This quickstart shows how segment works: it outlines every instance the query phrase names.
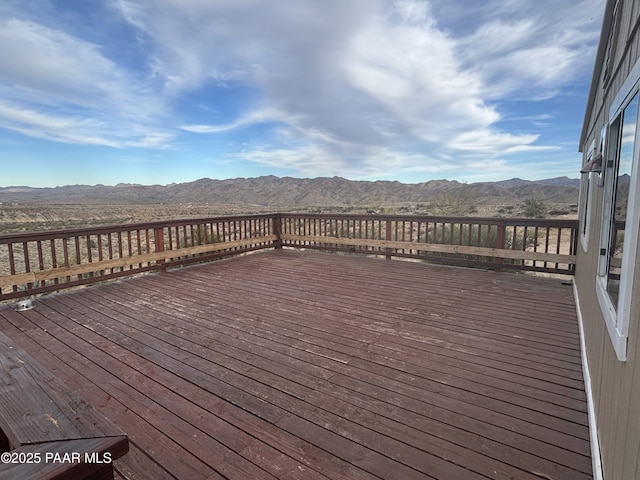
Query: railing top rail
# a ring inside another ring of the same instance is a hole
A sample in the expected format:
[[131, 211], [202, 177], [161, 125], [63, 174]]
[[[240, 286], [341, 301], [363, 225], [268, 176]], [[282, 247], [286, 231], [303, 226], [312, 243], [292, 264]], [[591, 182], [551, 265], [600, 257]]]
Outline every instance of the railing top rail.
[[225, 221], [243, 220], [247, 220], [267, 218], [273, 218], [275, 214], [261, 214], [236, 215], [168, 220], [163, 220], [150, 222], [118, 224], [68, 229], [45, 230], [41, 231], [0, 234], [0, 244], [66, 238], [77, 236], [103, 234], [156, 228], [182, 226]]
[[577, 227], [578, 223], [578, 219], [548, 219], [526, 218], [486, 217], [462, 216], [443, 216], [421, 215], [398, 215], [376, 214], [344, 214], [300, 213], [280, 213], [279, 216], [286, 218], [310, 218], [372, 220], [411, 221], [425, 221], [441, 223], [489, 224], [510, 226], [514, 225], [523, 226]]
[[577, 228], [578, 220], [574, 219], [543, 219], [491, 217], [411, 215], [362, 214], [310, 213], [264, 213], [260, 214], [235, 215], [167, 220], [148, 222], [119, 224], [78, 228], [49, 230], [41, 231], [0, 234], [0, 244], [74, 237], [75, 236], [104, 234], [155, 228], [182, 226], [223, 221], [246, 220], [270, 218], [308, 218], [346, 220], [364, 220], [417, 221], [443, 223], [485, 224], [511, 226], [556, 227]]

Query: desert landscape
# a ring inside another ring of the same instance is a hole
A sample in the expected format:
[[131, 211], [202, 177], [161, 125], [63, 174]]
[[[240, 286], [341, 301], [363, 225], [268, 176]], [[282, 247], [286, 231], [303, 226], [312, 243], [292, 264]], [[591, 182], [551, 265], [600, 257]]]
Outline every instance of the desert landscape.
[[[576, 219], [578, 206], [578, 187], [575, 181], [564, 177], [536, 182], [514, 179], [503, 182], [469, 184], [443, 180], [414, 184], [378, 181], [374, 182], [351, 181], [339, 178], [295, 179], [271, 177], [249, 179], [217, 180], [205, 179], [182, 184], [164, 185], [68, 186], [55, 188], [11, 187], [0, 188], [0, 276], [29, 271], [37, 264], [39, 270], [54, 268], [62, 254], [67, 265], [91, 264], [93, 258], [113, 258], [113, 248], [145, 254], [155, 251], [153, 235], [136, 230], [133, 237], [117, 235], [87, 235], [66, 241], [59, 240], [28, 244], [11, 238], [12, 234], [106, 226], [123, 226], [160, 221], [200, 219], [261, 213], [337, 213], [366, 215], [371, 217], [372, 238], [382, 238], [382, 225], [374, 221], [376, 216], [394, 214], [410, 217], [415, 216], [533, 218]], [[412, 222], [408, 227], [402, 226], [401, 238], [433, 237], [433, 243], [446, 243], [441, 229], [439, 240], [436, 224], [424, 225], [420, 234]], [[533, 231], [519, 239], [527, 242], [526, 249], [531, 250], [544, 243], [556, 244], [559, 229], [536, 230], [536, 239], [529, 238]], [[183, 244], [193, 246], [217, 241], [212, 229], [209, 239], [202, 237], [203, 224], [195, 231], [183, 231]], [[566, 235], [558, 242], [558, 253], [570, 253], [570, 237]], [[347, 236], [361, 237], [362, 233], [355, 233], [356, 223], [346, 229]], [[511, 241], [516, 238], [515, 232], [507, 235]], [[229, 239], [237, 234], [229, 232]], [[487, 231], [486, 242], [491, 242]], [[173, 240], [164, 238], [168, 245]]]
[[374, 182], [352, 181], [336, 177], [308, 179], [270, 177], [248, 179], [216, 180], [207, 179], [181, 184], [147, 186], [123, 184], [115, 186], [69, 186], [52, 188], [12, 187], [0, 188], [0, 234], [181, 219], [273, 212], [436, 215], [459, 216], [577, 218], [579, 181], [564, 177], [533, 182], [519, 179], [497, 182], [467, 184], [454, 181], [440, 180], [416, 184], [378, 181]]

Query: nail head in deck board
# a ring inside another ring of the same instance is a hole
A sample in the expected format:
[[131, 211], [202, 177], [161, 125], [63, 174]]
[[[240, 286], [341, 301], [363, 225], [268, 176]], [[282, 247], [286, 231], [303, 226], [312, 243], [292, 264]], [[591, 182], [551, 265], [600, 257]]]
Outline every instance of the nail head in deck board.
[[[226, 402], [211, 410], [258, 440], [228, 458], [233, 463], [238, 454], [255, 465], [269, 479], [267, 464], [272, 459], [273, 473], [293, 479], [293, 470], [277, 470], [278, 465], [294, 468], [300, 464], [328, 478], [370, 478], [373, 471], [383, 478], [473, 478], [482, 465], [495, 465], [495, 474], [483, 469], [485, 478], [537, 478], [532, 471], [555, 478], [589, 478], [590, 458], [563, 448], [562, 441], [551, 440], [535, 455], [506, 444], [479, 403], [481, 396], [490, 402], [493, 387], [503, 392], [502, 402], [508, 402], [509, 380], [541, 393], [528, 400], [535, 414], [514, 424], [514, 432], [539, 445], [542, 440], [529, 436], [536, 430], [536, 415], [548, 422], [551, 397], [544, 381], [546, 374], [562, 377], [579, 371], [579, 341], [573, 334], [544, 343], [551, 319], [562, 332], [576, 331], [571, 293], [558, 292], [551, 280], [499, 272], [499, 274], [456, 268], [282, 250], [246, 256], [40, 299], [31, 317], [0, 309], [0, 316], [10, 317], [11, 329], [0, 324], [0, 330], [24, 338], [31, 354], [49, 360], [66, 385], [76, 385], [86, 393], [87, 401], [130, 427], [129, 438], [155, 461], [168, 467], [181, 460], [170, 456], [185, 429], [175, 438], [158, 423], [153, 427], [135, 412], [143, 407], [132, 393], [120, 394], [117, 389], [146, 388], [143, 373], [184, 399], [185, 408], [176, 408], [185, 425], [198, 426], [199, 415], [190, 417], [188, 405], [207, 405], [207, 381]], [[448, 361], [438, 363], [441, 386], [429, 394], [444, 406], [452, 405], [442, 388], [455, 388], [469, 395], [455, 406], [483, 435], [467, 454], [454, 459], [455, 448], [466, 448], [464, 438], [472, 438], [450, 412], [450, 426], [436, 429], [440, 421], [435, 409], [426, 403], [427, 369], [438, 359], [435, 353], [421, 360], [421, 352], [438, 352]], [[113, 379], [118, 387], [99, 385], [99, 363], [112, 353], [137, 369], [129, 374], [124, 362]], [[491, 368], [508, 359], [510, 365], [499, 373], [504, 388], [498, 383], [489, 388]], [[559, 388], [563, 402], [580, 413], [583, 402]], [[178, 373], [182, 382], [193, 382], [183, 394], [170, 384]], [[146, 400], [162, 405], [161, 389], [150, 388]], [[410, 395], [395, 408], [392, 392], [400, 388]], [[217, 443], [215, 432], [199, 437], [204, 449]], [[259, 417], [259, 401], [276, 408], [272, 415]], [[588, 440], [576, 435], [574, 449], [588, 452]], [[465, 369], [466, 362], [482, 366], [487, 382], [477, 372], [479, 367]], [[435, 305], [447, 318], [429, 317]], [[106, 401], [105, 387], [118, 399]], [[154, 432], [164, 449], [154, 448]], [[483, 441], [504, 453], [482, 448]], [[491, 314], [492, 303], [501, 315], [494, 319]], [[575, 469], [563, 462], [563, 451]], [[526, 380], [533, 369], [537, 381]], [[578, 387], [580, 377], [568, 376]], [[33, 322], [42, 321], [47, 333]], [[477, 310], [473, 319], [464, 312]], [[135, 469], [135, 462], [122, 464]]]

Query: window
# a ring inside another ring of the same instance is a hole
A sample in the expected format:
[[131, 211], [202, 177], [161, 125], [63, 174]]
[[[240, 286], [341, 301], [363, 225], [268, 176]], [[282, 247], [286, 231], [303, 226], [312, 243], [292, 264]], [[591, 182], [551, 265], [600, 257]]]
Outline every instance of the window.
[[637, 126], [639, 101], [637, 93], [619, 109], [611, 124], [609, 136], [610, 140], [603, 163], [604, 185], [604, 199], [598, 268], [597, 295], [619, 360], [626, 360], [626, 342], [629, 324], [629, 315], [637, 242], [638, 208], [633, 201], [635, 194], [630, 187], [636, 184], [638, 156]]
[[624, 236], [629, 193], [629, 187], [631, 171], [634, 154], [635, 137], [638, 114], [638, 95], [632, 101], [623, 112], [619, 153], [607, 172], [610, 176], [609, 182], [612, 186], [612, 193], [610, 218], [608, 246], [607, 245], [606, 289], [614, 305], [619, 301], [619, 288], [623, 265], [622, 260], [624, 249]]

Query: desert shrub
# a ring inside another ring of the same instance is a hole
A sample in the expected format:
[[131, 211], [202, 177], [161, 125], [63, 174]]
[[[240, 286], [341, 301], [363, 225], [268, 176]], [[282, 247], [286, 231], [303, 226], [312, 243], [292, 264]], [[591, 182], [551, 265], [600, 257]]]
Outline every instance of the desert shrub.
[[529, 198], [524, 201], [522, 205], [523, 211], [524, 216], [531, 218], [544, 218], [547, 213], [547, 207], [545, 203], [542, 199], [536, 198]]
[[475, 205], [477, 200], [477, 196], [472, 190], [470, 186], [466, 184], [462, 184], [456, 191], [449, 193], [444, 193], [439, 195], [432, 199], [428, 206], [430, 211], [435, 215], [452, 216], [463, 216], [475, 211]]

